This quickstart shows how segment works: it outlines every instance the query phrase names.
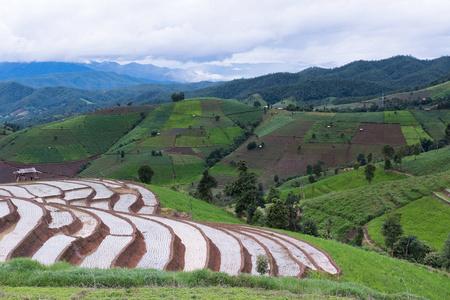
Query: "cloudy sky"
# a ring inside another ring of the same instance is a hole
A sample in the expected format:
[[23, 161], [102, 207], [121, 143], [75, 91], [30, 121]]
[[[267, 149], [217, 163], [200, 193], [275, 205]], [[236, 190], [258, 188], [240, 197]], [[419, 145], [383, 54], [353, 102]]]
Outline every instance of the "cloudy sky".
[[72, 62], [105, 61], [150, 63], [162, 67], [187, 69], [197, 73], [200, 79], [229, 79], [233, 77], [247, 77], [281, 71], [297, 72], [309, 66], [335, 67], [357, 60], [376, 60], [398, 55], [411, 55], [425, 60], [450, 54], [450, 1], [446, 0], [310, 0], [266, 0], [216, 0], [155, 1], [151, 0], [20, 0], [10, 1], [0, 1], [0, 61], [67, 61]]

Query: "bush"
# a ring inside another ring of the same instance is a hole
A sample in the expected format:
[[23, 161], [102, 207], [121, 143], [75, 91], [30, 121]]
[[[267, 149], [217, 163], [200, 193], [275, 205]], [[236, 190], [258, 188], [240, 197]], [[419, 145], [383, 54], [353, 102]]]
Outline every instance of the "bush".
[[436, 268], [441, 268], [442, 266], [442, 256], [440, 253], [436, 252], [429, 252], [425, 257], [423, 261], [424, 264]]
[[256, 148], [256, 143], [257, 142], [253, 141], [248, 144], [247, 145], [247, 149], [250, 150]]
[[257, 272], [261, 275], [263, 275], [269, 272], [269, 264], [270, 262], [267, 256], [261, 254], [257, 256]]

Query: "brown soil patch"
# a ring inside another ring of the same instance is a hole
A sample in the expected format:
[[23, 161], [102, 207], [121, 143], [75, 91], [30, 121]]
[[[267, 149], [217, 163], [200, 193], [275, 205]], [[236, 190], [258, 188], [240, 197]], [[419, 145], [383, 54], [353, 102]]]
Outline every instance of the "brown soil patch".
[[389, 100], [391, 100], [395, 98], [403, 100], [417, 100], [417, 98], [424, 99], [422, 98], [426, 98], [431, 95], [431, 90], [426, 90], [422, 91], [414, 92], [413, 94], [409, 93], [406, 93], [396, 94], [388, 97]]
[[42, 164], [25, 164], [17, 162], [0, 162], [0, 183], [13, 182], [15, 181], [15, 177], [12, 173], [18, 169], [34, 167], [39, 171], [43, 173], [39, 175], [39, 180], [43, 180], [60, 178], [69, 178], [77, 176], [80, 166], [88, 161], [92, 161], [100, 157], [99, 155], [97, 156], [86, 159], [69, 162], [54, 163]]
[[363, 123], [365, 124], [360, 124], [355, 135], [351, 140], [351, 144], [374, 145], [406, 146], [407, 144], [402, 132], [400, 124], [379, 124]]

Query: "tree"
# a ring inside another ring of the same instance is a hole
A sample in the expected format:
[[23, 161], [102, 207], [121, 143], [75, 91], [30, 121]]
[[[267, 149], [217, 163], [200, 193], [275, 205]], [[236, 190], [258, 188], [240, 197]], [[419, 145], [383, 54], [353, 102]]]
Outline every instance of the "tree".
[[125, 153], [126, 152], [122, 151], [120, 153], [121, 158], [123, 159], [125, 155]]
[[353, 164], [353, 166], [354, 170], [358, 170], [360, 166], [360, 163], [356, 162]]
[[269, 272], [269, 268], [270, 260], [264, 255], [260, 254], [257, 256], [257, 260], [256, 264], [257, 266], [256, 268], [257, 272], [261, 275], [263, 275]]
[[208, 169], [203, 170], [203, 175], [197, 187], [196, 193], [196, 197], [197, 197], [208, 202], [210, 204], [213, 197], [211, 189], [217, 187], [218, 183], [214, 177], [210, 175]]
[[215, 118], [216, 121], [219, 121], [220, 120], [220, 116], [218, 115], [216, 115]]
[[447, 125], [445, 131], [446, 138], [449, 140], [450, 140], [450, 123], [448, 124]]
[[266, 202], [269, 203], [274, 199], [280, 198], [281, 194], [281, 193], [275, 186], [271, 186], [270, 189], [268, 196], [266, 198]]
[[369, 183], [370, 185], [375, 175], [375, 173], [376, 167], [372, 164], [367, 164], [364, 170], [365, 176], [367, 181], [368, 179]]
[[279, 176], [278, 175], [274, 175], [274, 182], [277, 183], [278, 183], [279, 179]]
[[421, 146], [419, 144], [415, 144], [417, 145], [414, 145], [412, 150], [414, 157], [415, 155], [415, 161], [417, 157], [419, 154], [420, 156], [421, 150]]
[[385, 160], [384, 168], [387, 172], [388, 171], [392, 169], [392, 166], [390, 158], [387, 156], [386, 155]]
[[247, 144], [247, 149], [250, 150], [256, 148], [256, 142], [254, 141], [251, 142]]
[[268, 207], [267, 210], [267, 225], [270, 227], [280, 229], [287, 229], [289, 225], [289, 212], [285, 204], [279, 199], [274, 198], [276, 199], [273, 199], [273, 204]]
[[142, 165], [138, 170], [138, 172], [139, 180], [144, 183], [149, 184], [151, 183], [151, 179], [154, 174], [154, 172], [150, 166], [148, 165]]
[[367, 164], [367, 161], [364, 154], [362, 153], [358, 154], [358, 155], [356, 159], [360, 164], [360, 166], [363, 166]]
[[256, 101], [253, 103], [254, 107], [260, 107], [261, 105], [262, 104], [258, 101]]
[[171, 97], [172, 101], [175, 102], [181, 101], [185, 99], [184, 92], [179, 92], [181, 93], [173, 93]]
[[395, 152], [394, 157], [394, 162], [396, 165], [400, 165], [401, 168], [402, 159], [404, 155], [404, 150], [402, 146], [401, 148], [400, 148]]
[[420, 241], [416, 235], [409, 235], [407, 236], [401, 236], [398, 240], [394, 245], [394, 256], [400, 258], [419, 263], [423, 263], [424, 259], [428, 253], [432, 251], [431, 247], [425, 243]]
[[442, 264], [443, 268], [450, 270], [450, 232], [449, 234], [446, 240], [445, 239], [444, 245], [442, 251]]
[[259, 206], [264, 207], [264, 202], [261, 196], [257, 187], [257, 179], [258, 175], [253, 172], [248, 172], [248, 168], [245, 161], [239, 161], [237, 165], [239, 173], [237, 180], [226, 185], [224, 191], [225, 195], [230, 197], [234, 197], [236, 201], [235, 211], [238, 216], [242, 216], [243, 212], [247, 212], [247, 219], [250, 224], [253, 214], [254, 211], [248, 210], [252, 205], [255, 208]]
[[306, 172], [308, 175], [312, 174], [312, 165], [307, 165]]
[[370, 152], [367, 156], [367, 163], [372, 163], [373, 159], [373, 154], [371, 153]]
[[387, 247], [390, 247], [391, 251], [391, 257], [394, 257], [394, 244], [403, 233], [403, 231], [401, 223], [401, 214], [396, 212], [387, 212], [384, 222], [382, 226], [381, 234], [385, 237], [385, 243]]
[[313, 165], [312, 170], [312, 171], [316, 176], [317, 178], [321, 176], [322, 168], [323, 167], [321, 167], [323, 163], [321, 162], [323, 161], [318, 161], [317, 163]]
[[392, 146], [386, 145], [385, 145], [382, 150], [382, 154], [386, 157], [386, 156], [391, 157], [393, 156], [394, 152], [394, 148]]
[[318, 236], [318, 233], [317, 224], [315, 220], [311, 218], [308, 218], [302, 222], [300, 230], [301, 233], [310, 235], [314, 236]]

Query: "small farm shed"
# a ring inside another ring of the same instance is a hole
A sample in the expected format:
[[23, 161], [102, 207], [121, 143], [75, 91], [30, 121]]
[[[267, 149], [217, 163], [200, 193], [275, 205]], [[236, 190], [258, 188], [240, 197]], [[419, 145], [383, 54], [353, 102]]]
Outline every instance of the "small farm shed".
[[32, 181], [34, 179], [39, 179], [39, 174], [43, 173], [37, 170], [33, 167], [34, 168], [30, 168], [18, 169], [17, 171], [13, 172], [16, 178], [16, 182], [22, 181], [26, 181], [28, 180]]

